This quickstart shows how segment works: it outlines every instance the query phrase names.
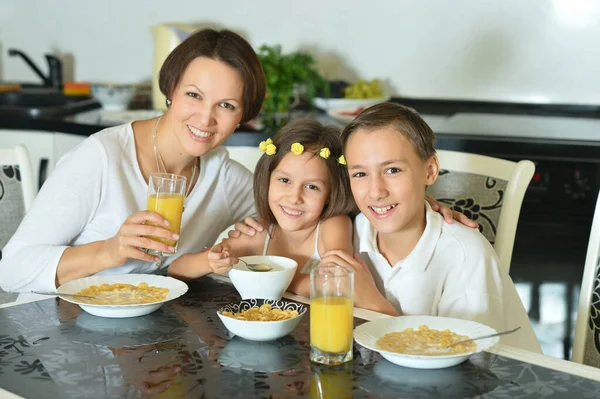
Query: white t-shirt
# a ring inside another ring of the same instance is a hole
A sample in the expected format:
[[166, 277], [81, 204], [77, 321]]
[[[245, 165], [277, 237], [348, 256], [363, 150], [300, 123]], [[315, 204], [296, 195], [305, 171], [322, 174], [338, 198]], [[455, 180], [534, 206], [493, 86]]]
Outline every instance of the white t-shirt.
[[469, 228], [459, 223], [447, 224], [439, 213], [433, 211], [426, 202], [426, 228], [414, 249], [406, 258], [392, 266], [380, 252], [377, 243], [377, 233], [364, 214], [358, 215], [355, 221], [355, 248], [370, 269], [379, 289], [402, 315], [430, 315], [471, 320], [490, 326], [498, 331], [522, 326], [518, 332], [500, 338], [501, 343], [541, 354], [541, 349], [525, 310], [510, 276], [502, 267], [492, 246], [477, 230]]
[[[106, 129], [91, 136], [62, 158], [38, 194], [31, 208], [14, 235], [4, 249], [0, 267], [0, 286], [5, 290], [14, 292], [43, 291], [54, 291], [57, 265], [65, 249], [69, 246], [76, 246], [113, 237], [128, 216], [146, 208], [148, 186], [142, 175], [137, 161], [134, 136], [131, 123]], [[125, 265], [104, 270], [101, 274], [149, 273], [164, 273], [168, 265], [181, 254], [200, 251], [212, 244], [220, 233], [236, 221], [256, 214], [253, 198], [252, 174], [237, 162], [230, 160], [226, 148], [217, 148], [200, 158], [200, 172], [198, 182], [185, 201], [185, 209], [182, 219], [178, 254], [166, 258], [158, 271], [156, 264], [130, 259]]]

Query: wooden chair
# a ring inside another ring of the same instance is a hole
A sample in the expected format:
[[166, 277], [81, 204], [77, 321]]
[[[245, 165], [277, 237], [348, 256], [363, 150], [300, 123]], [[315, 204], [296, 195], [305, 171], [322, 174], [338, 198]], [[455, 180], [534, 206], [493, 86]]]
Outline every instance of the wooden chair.
[[592, 224], [588, 245], [580, 294], [572, 355], [572, 361], [596, 367], [600, 367], [600, 270], [599, 266], [600, 260], [600, 193], [599, 193]]
[[524, 196], [535, 170], [535, 165], [530, 160], [524, 160], [517, 162], [475, 154], [443, 150], [437, 150], [440, 167], [440, 174], [436, 183], [428, 188], [427, 193], [448, 206], [452, 209], [463, 213], [480, 224], [480, 231], [491, 242], [507, 272], [510, 271], [511, 261], [519, 216]]

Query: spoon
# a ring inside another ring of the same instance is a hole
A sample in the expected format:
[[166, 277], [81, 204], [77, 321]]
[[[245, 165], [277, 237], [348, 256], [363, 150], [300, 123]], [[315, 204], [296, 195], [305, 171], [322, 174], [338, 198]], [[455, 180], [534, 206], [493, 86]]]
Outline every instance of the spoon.
[[520, 329], [521, 327], [522, 326], [518, 326], [518, 327], [514, 329], [488, 335], [471, 338], [455, 342], [451, 344], [446, 346], [446, 348], [449, 348], [455, 345], [467, 342], [472, 341], [499, 336], [513, 333]]
[[[239, 258], [238, 259], [238, 260], [244, 263], [249, 270], [257, 272], [264, 272], [271, 271], [272, 267], [269, 265], [264, 263], [256, 264], [250, 264], [243, 260]], [[204, 249], [210, 250], [209, 246], [205, 246]]]
[[74, 297], [85, 298], [97, 298], [94, 296], [82, 295], [74, 294], [58, 293], [46, 292], [30, 291], [33, 293], [43, 295], [62, 296]]
[[266, 272], [272, 270], [272, 266], [268, 265], [269, 264], [262, 263], [256, 264], [248, 263], [240, 258], [237, 259], [245, 264], [247, 268], [253, 271], [258, 272]]

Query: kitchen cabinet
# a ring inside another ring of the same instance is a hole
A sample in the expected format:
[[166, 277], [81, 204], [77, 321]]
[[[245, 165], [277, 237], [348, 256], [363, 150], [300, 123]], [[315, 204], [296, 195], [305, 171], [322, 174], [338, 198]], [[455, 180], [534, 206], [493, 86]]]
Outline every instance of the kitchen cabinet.
[[25, 145], [28, 150], [32, 166], [33, 175], [36, 183], [36, 192], [52, 169], [55, 161], [54, 154], [54, 135], [52, 132], [36, 131], [0, 129], [0, 147], [13, 147], [19, 144]]

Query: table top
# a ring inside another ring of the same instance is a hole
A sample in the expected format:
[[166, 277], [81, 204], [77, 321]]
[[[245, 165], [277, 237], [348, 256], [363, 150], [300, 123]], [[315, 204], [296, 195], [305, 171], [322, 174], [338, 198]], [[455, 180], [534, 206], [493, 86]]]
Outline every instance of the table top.
[[[293, 333], [277, 341], [258, 343], [231, 336], [216, 315], [216, 310], [222, 306], [239, 300], [238, 294], [229, 283], [205, 278], [191, 284], [188, 294], [166, 304], [150, 315], [127, 319], [107, 319], [89, 315], [73, 304], [57, 299], [49, 299], [0, 309], [0, 388], [25, 398], [103, 398], [142, 397], [151, 392], [150, 376], [168, 366], [178, 365], [182, 370], [171, 379], [167, 390], [152, 397], [259, 398], [319, 397], [360, 398], [410, 397], [415, 398], [445, 397], [526, 398], [581, 397], [600, 397], [600, 382], [493, 353], [481, 352], [459, 366], [438, 370], [419, 370], [400, 367], [387, 362], [378, 354], [354, 344], [354, 360], [338, 368], [311, 364], [309, 357], [309, 317], [307, 313]], [[365, 321], [355, 317], [355, 326]]]

